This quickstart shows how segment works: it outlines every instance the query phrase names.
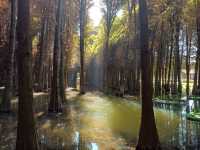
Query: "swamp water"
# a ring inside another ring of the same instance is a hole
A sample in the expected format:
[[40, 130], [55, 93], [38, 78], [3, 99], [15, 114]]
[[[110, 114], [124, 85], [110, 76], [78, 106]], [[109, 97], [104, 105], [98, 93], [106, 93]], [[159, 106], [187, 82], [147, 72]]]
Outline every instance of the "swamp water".
[[[78, 150], [125, 150], [134, 149], [135, 145], [136, 145], [139, 132], [140, 118], [141, 108], [138, 102], [115, 97], [102, 95], [101, 93], [88, 93], [83, 96], [78, 96], [76, 92], [70, 91], [67, 96], [68, 100], [64, 106], [64, 110], [63, 114], [43, 116], [38, 119], [38, 132], [42, 147], [42, 149], [55, 150], [63, 150], [67, 149]], [[196, 150], [200, 149], [200, 123], [187, 120], [186, 117], [186, 106], [161, 105], [157, 105], [154, 109], [155, 113], [157, 127], [161, 143], [164, 149], [181, 149]], [[40, 104], [44, 96], [37, 101], [40, 106], [46, 107], [48, 104]], [[44, 108], [40, 108], [40, 110], [47, 110]], [[38, 114], [41, 113], [37, 108]]]

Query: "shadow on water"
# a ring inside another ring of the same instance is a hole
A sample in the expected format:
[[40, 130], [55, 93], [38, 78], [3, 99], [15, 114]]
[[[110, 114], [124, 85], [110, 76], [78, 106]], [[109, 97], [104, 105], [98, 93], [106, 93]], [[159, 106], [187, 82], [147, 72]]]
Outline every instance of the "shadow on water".
[[[88, 141], [84, 138], [83, 138], [76, 125], [77, 121], [78, 121], [77, 117], [77, 113], [80, 108], [80, 107], [77, 103], [76, 99], [72, 99], [75, 97], [73, 96], [68, 98], [70, 99], [63, 105], [63, 113], [61, 114], [51, 114], [45, 115], [39, 119], [38, 127], [38, 131], [41, 144], [41, 149], [44, 150], [99, 150], [98, 146], [95, 142]], [[72, 92], [72, 96], [73, 94], [77, 95], [77, 92]]]
[[[88, 93], [80, 98], [81, 112], [80, 117], [80, 132], [90, 140], [94, 140], [100, 145], [108, 143], [113, 144], [113, 148], [117, 144], [119, 149], [127, 148], [126, 146], [134, 147], [136, 145], [139, 131], [141, 107], [137, 102], [129, 101], [119, 98], [113, 97], [109, 97], [96, 94]], [[186, 118], [186, 107], [183, 105], [162, 105], [161, 107], [157, 106], [153, 109], [155, 110], [156, 122], [158, 130], [161, 143], [165, 149], [200, 149], [200, 126], [199, 122], [188, 121]]]
[[[140, 103], [110, 96], [106, 96], [100, 93], [88, 93], [82, 96], [78, 96], [77, 92], [71, 90], [67, 95], [67, 102], [63, 105], [64, 111], [62, 114], [52, 115], [47, 115], [48, 95], [41, 95], [35, 96], [35, 108], [37, 119], [38, 136], [39, 138], [42, 150], [109, 150], [114, 149], [121, 150], [134, 149], [137, 142], [141, 115], [140, 117], [141, 110]], [[156, 122], [160, 138], [161, 143], [164, 149], [189, 149], [196, 150], [200, 149], [200, 123], [186, 120], [186, 106], [164, 105], [156, 105], [154, 109], [156, 118]], [[16, 117], [9, 119], [4, 119], [0, 118], [0, 131], [1, 135], [0, 144], [0, 149], [13, 150], [16, 136]]]

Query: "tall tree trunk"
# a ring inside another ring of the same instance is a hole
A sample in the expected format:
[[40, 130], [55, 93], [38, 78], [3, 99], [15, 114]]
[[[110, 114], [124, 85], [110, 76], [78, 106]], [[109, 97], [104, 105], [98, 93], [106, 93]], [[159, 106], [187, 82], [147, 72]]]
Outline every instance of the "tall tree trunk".
[[61, 52], [60, 67], [60, 93], [62, 102], [66, 101], [65, 100], [65, 80], [64, 82], [65, 78], [64, 80], [65, 76], [65, 70], [64, 66], [65, 68], [64, 64], [65, 66], [64, 62], [65, 60], [64, 56], [64, 52], [63, 39], [61, 43], [62, 47], [61, 45]]
[[108, 31], [106, 32], [105, 43], [105, 47], [103, 51], [103, 88], [106, 93], [108, 89], [107, 85], [108, 86], [107, 84], [108, 80], [107, 82], [108, 75], [107, 70], [108, 72], [107, 68], [108, 70], [108, 55], [109, 45], [109, 41], [110, 31]]
[[[176, 26], [175, 41], [175, 66], [174, 81], [174, 87], [175, 93], [181, 94], [182, 93], [182, 89], [181, 76], [181, 67], [180, 56], [179, 43], [180, 27], [180, 21], [178, 20], [176, 20]], [[178, 84], [178, 90], [177, 87], [177, 82]]]
[[196, 11], [196, 19], [197, 35], [197, 53], [196, 57], [195, 70], [194, 78], [193, 87], [192, 94], [196, 94], [194, 95], [198, 94], [197, 91], [198, 85], [199, 87], [198, 83], [197, 78], [198, 80], [199, 65], [200, 61], [199, 63], [200, 59], [200, 12], [199, 14], [200, 10], [200, 0], [196, 0], [196, 8], [197, 6]]
[[84, 73], [84, 42], [85, 44], [84, 39], [85, 34], [84, 36], [85, 30], [84, 32], [85, 28], [85, 18], [86, 0], [81, 0], [80, 9], [80, 94], [84, 94], [85, 92], [85, 85], [84, 81], [85, 83], [84, 78], [85, 78]]
[[15, 53], [16, 37], [16, 24], [17, 6], [17, 0], [11, 0], [11, 25], [10, 30], [9, 45], [9, 49], [8, 49], [6, 65], [7, 65], [6, 76], [5, 75], [6, 80], [5, 84], [5, 88], [1, 105], [0, 106], [0, 111], [3, 112], [10, 112], [11, 106], [11, 100], [13, 92], [13, 84], [14, 66]]
[[60, 85], [60, 68], [61, 50], [61, 19], [63, 3], [63, 0], [58, 0], [57, 3], [58, 4], [57, 11], [56, 19], [55, 32], [54, 46], [53, 55], [53, 70], [52, 85], [50, 99], [49, 108], [49, 112], [60, 112], [62, 111], [61, 104], [62, 106], [62, 101], [60, 93], [61, 88]]
[[[156, 32], [158, 24], [156, 22], [152, 31], [153, 35], [152, 33], [150, 48], [152, 56], [151, 57], [151, 63], [152, 61], [151, 69], [152, 71], [154, 67], [155, 59], [155, 52], [154, 48], [156, 40]], [[152, 72], [152, 78], [154, 74], [153, 70]]]
[[158, 49], [157, 54], [158, 52], [157, 59], [156, 69], [155, 76], [155, 96], [160, 96], [161, 94], [161, 49]]
[[192, 94], [195, 95], [197, 90], [197, 76], [198, 72], [199, 60], [200, 51], [197, 50], [196, 60], [195, 67], [194, 79], [193, 84]]
[[29, 0], [18, 0], [18, 12], [17, 31], [18, 49], [17, 47], [18, 69], [18, 76], [19, 92], [18, 113], [18, 120], [17, 133], [16, 150], [37, 150], [39, 149], [37, 139], [36, 129], [35, 125], [35, 121], [33, 113], [33, 98], [32, 77], [32, 57], [31, 42], [30, 27], [30, 23]]
[[135, 63], [136, 69], [135, 67], [134, 75], [136, 80], [134, 84], [134, 94], [139, 95], [140, 91], [140, 71], [141, 73], [140, 69], [141, 71], [140, 62], [140, 57], [137, 57], [140, 55], [140, 51], [138, 47], [140, 46], [138, 46], [139, 40], [139, 38], [137, 30], [138, 30], [137, 21], [137, 12], [136, 8], [137, 4], [137, 0], [133, 0], [133, 5], [134, 21], [134, 32], [136, 40], [135, 51], [135, 55], [134, 53], [135, 59]]
[[[164, 82], [165, 88], [168, 88], [167, 81], [168, 69], [169, 55], [169, 40], [166, 44], [165, 48], [166, 52], [165, 62], [164, 69], [164, 74], [165, 72], [164, 78]], [[168, 91], [165, 91], [165, 94], [168, 94]], [[168, 41], [168, 36], [167, 39]], [[167, 90], [169, 89], [164, 89]]]
[[155, 82], [155, 96], [161, 96], [162, 94], [162, 81], [163, 77], [162, 79], [163, 65], [163, 30], [164, 26], [162, 21], [161, 29], [160, 40], [157, 59], [156, 71]]
[[[132, 14], [133, 10], [133, 5], [134, 5], [132, 0], [128, 0], [127, 4], [128, 16], [128, 43], [127, 47], [125, 51], [124, 60], [125, 64], [128, 64], [129, 62], [129, 57], [128, 59], [129, 52], [133, 50], [134, 56], [133, 65], [133, 69], [136, 70], [136, 59], [135, 55], [136, 51], [135, 52], [136, 48], [133, 49], [132, 45], [133, 39], [133, 12]], [[136, 72], [135, 70], [135, 74], [132, 75], [132, 80], [129, 79], [130, 75], [129, 74], [129, 70], [131, 66], [128, 65], [127, 69], [126, 67], [125, 69], [126, 83], [127, 89], [129, 86], [129, 82], [133, 83], [135, 86], [136, 80]], [[135, 90], [136, 89], [132, 89], [130, 90]], [[135, 91], [131, 91], [133, 92]]]
[[153, 65], [151, 59], [152, 53], [148, 45], [149, 40], [148, 35], [149, 30], [148, 29], [148, 22], [147, 9], [146, 0], [140, 0], [139, 3], [140, 25], [141, 27], [140, 32], [140, 36], [141, 56], [142, 78], [142, 114], [140, 130], [139, 135], [139, 140], [136, 149], [138, 150], [147, 149], [151, 150], [158, 149], [160, 148], [160, 144], [156, 127], [154, 114], [153, 107], [152, 96], [153, 92], [153, 88], [152, 79], [153, 81], [151, 65]]
[[[197, 0], [197, 16], [196, 20], [197, 28], [197, 48], [199, 52], [200, 50], [200, 0]], [[199, 65], [199, 73], [198, 86], [197, 84], [198, 91], [200, 90], [200, 63]], [[200, 62], [200, 54], [198, 60]], [[200, 93], [199, 91], [198, 94], [199, 96], [200, 94]]]
[[191, 43], [191, 36], [189, 39], [188, 27], [186, 27], [186, 94], [188, 98], [190, 90], [189, 87], [190, 73], [190, 57]]
[[43, 76], [44, 70], [44, 63], [46, 62], [45, 53], [47, 53], [47, 48], [48, 32], [48, 22], [47, 11], [46, 13], [47, 9], [48, 8], [44, 8], [43, 10], [44, 15], [42, 21], [42, 27], [41, 32], [40, 45], [38, 55], [39, 55], [37, 63], [36, 62], [37, 68], [35, 68], [37, 73], [36, 76], [36, 81], [38, 85], [37, 87], [37, 91], [40, 92], [43, 90], [44, 86], [44, 81], [42, 80], [44, 80]]
[[173, 51], [174, 43], [173, 45], [174, 41], [173, 43], [174, 39], [174, 36], [173, 38], [174, 31], [172, 23], [171, 24], [171, 30], [170, 45], [170, 50], [169, 59], [168, 72], [167, 85], [169, 89], [170, 85], [171, 75], [172, 73], [171, 72], [172, 64], [173, 60], [172, 62]]
[[[60, 67], [60, 93], [62, 101], [63, 103], [65, 100], [65, 62], [64, 64], [65, 60], [65, 51], [64, 40], [64, 36], [63, 33], [64, 35], [65, 20], [63, 16], [62, 19], [62, 27], [61, 32], [62, 30], [61, 37], [61, 52]], [[64, 14], [63, 15], [64, 17]]]

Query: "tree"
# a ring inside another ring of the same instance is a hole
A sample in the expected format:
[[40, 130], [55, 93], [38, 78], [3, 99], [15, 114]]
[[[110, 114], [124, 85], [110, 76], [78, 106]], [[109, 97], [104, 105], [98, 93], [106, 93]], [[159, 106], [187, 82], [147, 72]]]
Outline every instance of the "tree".
[[18, 11], [17, 30], [17, 34], [18, 46], [17, 50], [18, 68], [19, 93], [18, 112], [18, 120], [17, 133], [16, 150], [37, 150], [39, 149], [37, 141], [37, 137], [33, 112], [33, 98], [32, 77], [32, 55], [31, 44], [30, 27], [30, 23], [29, 0], [18, 0]]
[[171, 26], [170, 35], [170, 45], [169, 60], [168, 70], [167, 85], [169, 89], [170, 85], [171, 75], [172, 61], [173, 54], [174, 44], [174, 36], [173, 36], [174, 34], [174, 30], [172, 22], [173, 22], [171, 18], [172, 18], [171, 16], [170, 21], [170, 28]]
[[[59, 48], [61, 48], [61, 52], [60, 65], [60, 75], [59, 73], [60, 79], [60, 94], [62, 102], [64, 102], [65, 98], [65, 54], [66, 56], [65, 51], [65, 45], [64, 47], [65, 41], [64, 43], [65, 39], [65, 35], [64, 37], [65, 31], [65, 17], [62, 17], [61, 24], [61, 36], [60, 34], [61, 38], [60, 36], [61, 40], [60, 38], [61, 42], [60, 40], [61, 47]], [[63, 7], [63, 9], [63, 16], [65, 15], [64, 13], [65, 11]]]
[[57, 3], [57, 10], [56, 17], [55, 34], [54, 42], [53, 57], [53, 70], [52, 85], [50, 98], [49, 109], [48, 107], [49, 112], [61, 112], [62, 110], [61, 105], [63, 100], [60, 98], [62, 98], [61, 93], [60, 79], [61, 65], [60, 66], [61, 58], [61, 48], [62, 48], [61, 44], [62, 38], [61, 34], [62, 28], [62, 16], [64, 4], [64, 0], [59, 0]]
[[80, 94], [84, 94], [85, 92], [85, 84], [84, 86], [85, 82], [84, 84], [85, 77], [84, 74], [84, 45], [85, 41], [84, 43], [85, 30], [85, 26], [86, 10], [86, 0], [80, 0]]
[[190, 71], [190, 61], [191, 47], [191, 41], [192, 39], [190, 35], [189, 37], [188, 25], [186, 28], [186, 95], [189, 96], [190, 89], [189, 88], [189, 81], [190, 75], [189, 77]]
[[[196, 18], [197, 34], [197, 48], [199, 52], [200, 53], [200, 13], [199, 15], [200, 11], [200, 0], [196, 0], [196, 6], [197, 8], [196, 12], [197, 10], [196, 14], [197, 15]], [[198, 57], [199, 65], [199, 69], [198, 67], [199, 71], [198, 74], [199, 72], [198, 79], [198, 87], [197, 87], [199, 91], [200, 89], [200, 54], [199, 55], [199, 59]], [[200, 91], [198, 94], [200, 95]]]
[[36, 84], [37, 82], [37, 92], [40, 92], [44, 90], [44, 83], [46, 80], [44, 78], [44, 69], [47, 58], [48, 57], [44, 55], [49, 51], [47, 51], [48, 39], [48, 31], [49, 17], [48, 19], [49, 11], [49, 4], [44, 4], [46, 5], [42, 7], [42, 11], [41, 24], [41, 29], [40, 33], [41, 33], [40, 37], [39, 48], [39, 52], [37, 54], [35, 68], [34, 68], [36, 72], [35, 79]]
[[200, 93], [198, 91], [200, 88], [200, 78], [198, 81], [198, 76], [200, 76], [199, 70], [200, 70], [199, 66], [200, 68], [199, 62], [200, 64], [200, 12], [199, 14], [200, 10], [200, 1], [198, 0], [194, 1], [196, 2], [196, 22], [197, 38], [197, 54], [196, 59], [195, 70], [194, 81], [193, 85], [193, 89], [192, 93], [196, 95], [199, 95]]
[[[125, 53], [127, 53], [125, 56], [126, 56], [126, 61], [128, 62], [128, 51], [133, 51], [133, 59], [131, 65], [133, 62], [133, 67], [132, 65], [129, 67], [133, 68], [133, 73], [127, 72], [128, 70], [129, 69], [124, 70], [128, 73], [127, 74], [128, 78], [127, 81], [129, 87], [131, 82], [132, 83], [133, 89], [131, 89], [134, 94], [138, 95], [140, 90], [139, 91], [140, 87], [140, 66], [138, 54], [139, 53], [138, 48], [139, 38], [137, 30], [137, 14], [136, 7], [137, 3], [136, 0], [128, 0], [127, 4], [128, 8], [127, 7], [128, 13], [128, 47]], [[133, 23], [133, 18], [134, 20], [134, 26]], [[130, 82], [132, 78], [132, 80], [134, 81]], [[133, 40], [134, 42], [134, 47], [133, 44]]]
[[142, 78], [142, 115], [140, 129], [139, 136], [139, 140], [136, 149], [139, 150], [143, 150], [148, 149], [150, 150], [159, 149], [160, 147], [159, 139], [155, 122], [155, 120], [153, 108], [152, 96], [153, 92], [152, 75], [152, 71], [151, 67], [152, 63], [151, 56], [152, 56], [151, 51], [148, 44], [149, 40], [148, 33], [149, 32], [148, 25], [147, 7], [146, 0], [140, 0], [139, 3], [139, 7], [140, 27], [140, 37], [141, 57]]
[[157, 51], [158, 54], [156, 55], [158, 55], [157, 58], [156, 70], [155, 75], [155, 96], [161, 96], [162, 94], [162, 83], [163, 85], [162, 81], [163, 65], [163, 58], [164, 60], [163, 52], [164, 46], [163, 47], [163, 42], [164, 32], [163, 31], [164, 25], [162, 21], [161, 26], [161, 31], [160, 36], [159, 47]]
[[108, 58], [109, 42], [110, 34], [113, 23], [116, 17], [118, 11], [120, 7], [119, 7], [121, 3], [119, 0], [103, 0], [104, 5], [105, 3], [105, 8], [103, 8], [104, 17], [105, 21], [105, 47], [103, 51], [103, 85], [104, 83], [103, 87], [105, 91], [106, 91], [108, 87], [107, 86], [107, 75], [108, 77], [107, 70]]
[[[174, 85], [175, 93], [181, 94], [182, 92], [181, 74], [181, 65], [180, 56], [179, 43], [180, 27], [180, 20], [178, 15], [175, 22], [175, 63], [174, 78]], [[178, 90], [177, 87], [177, 79], [178, 81]]]
[[10, 112], [11, 106], [11, 100], [13, 92], [13, 86], [14, 62], [15, 51], [16, 43], [15, 45], [16, 37], [16, 25], [17, 1], [15, 0], [11, 0], [10, 5], [11, 3], [11, 24], [10, 31], [9, 44], [9, 48], [7, 53], [6, 64], [7, 65], [6, 76], [5, 91], [4, 89], [3, 99], [0, 107], [0, 111], [5, 112]]

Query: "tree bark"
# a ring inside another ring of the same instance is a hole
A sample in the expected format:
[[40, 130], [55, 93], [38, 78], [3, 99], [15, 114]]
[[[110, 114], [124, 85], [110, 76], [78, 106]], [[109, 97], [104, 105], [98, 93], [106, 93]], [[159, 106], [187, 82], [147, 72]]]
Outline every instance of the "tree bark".
[[189, 87], [190, 73], [190, 57], [191, 43], [191, 38], [189, 38], [188, 27], [186, 27], [186, 94], [188, 98], [190, 90]]
[[[197, 48], [199, 52], [200, 50], [200, 0], [197, 0], [197, 13], [196, 11], [197, 15], [196, 21], [197, 27]], [[198, 74], [199, 72], [198, 78], [199, 76], [198, 81], [198, 85], [197, 86], [199, 92], [200, 89], [200, 64], [199, 65], [199, 69], [198, 67], [199, 71]], [[200, 62], [200, 55], [199, 53], [199, 59], [198, 57], [199, 64]], [[198, 91], [198, 95], [200, 95], [200, 91], [199, 93]]]
[[61, 50], [61, 19], [63, 3], [63, 0], [58, 0], [57, 5], [58, 3], [56, 19], [55, 32], [54, 46], [53, 55], [53, 69], [52, 86], [50, 99], [49, 108], [48, 107], [50, 113], [51, 112], [57, 113], [62, 111], [61, 104], [62, 106], [62, 101], [60, 93], [61, 89], [60, 84], [60, 76], [59, 78], [60, 72], [60, 68]]
[[171, 31], [170, 44], [170, 48], [169, 61], [168, 70], [168, 74], [167, 85], [169, 89], [170, 85], [171, 77], [172, 72], [171, 74], [172, 70], [171, 72], [172, 65], [172, 61], [173, 63], [172, 58], [174, 46], [173, 42], [174, 43], [173, 41], [174, 39], [173, 33], [174, 35], [174, 31], [172, 23], [171, 24]]
[[[65, 53], [64, 38], [64, 33], [65, 21], [64, 17], [63, 17], [62, 16], [62, 20], [61, 31], [62, 31], [61, 36], [61, 52], [60, 67], [60, 93], [62, 102], [66, 101], [65, 100]], [[64, 13], [63, 15], [64, 16]]]
[[[181, 96], [182, 90], [181, 75], [181, 67], [180, 56], [179, 43], [180, 27], [180, 22], [178, 18], [176, 21], [176, 26], [175, 41], [175, 63], [174, 78], [174, 90], [176, 91], [174, 91], [176, 94], [180, 94]], [[178, 89], [177, 86], [177, 82], [178, 84]]]
[[140, 61], [140, 57], [137, 57], [140, 55], [140, 51], [138, 47], [140, 46], [138, 46], [139, 40], [139, 36], [137, 30], [138, 30], [137, 21], [137, 12], [136, 8], [137, 4], [137, 0], [134, 0], [133, 5], [134, 21], [134, 29], [135, 29], [134, 31], [136, 39], [135, 48], [135, 63], [136, 69], [135, 67], [134, 75], [136, 80], [134, 84], [134, 94], [139, 95], [140, 93], [140, 71], [141, 73], [140, 69], [141, 71]]
[[37, 139], [36, 129], [35, 125], [35, 121], [33, 113], [33, 98], [32, 77], [32, 55], [31, 44], [30, 23], [29, 0], [18, 0], [18, 12], [17, 31], [18, 49], [17, 47], [18, 69], [18, 77], [19, 91], [18, 112], [18, 120], [17, 133], [16, 150], [37, 150], [39, 149]]
[[146, 0], [140, 0], [139, 3], [140, 24], [141, 27], [140, 32], [140, 36], [141, 56], [142, 78], [142, 115], [140, 129], [139, 136], [139, 140], [136, 149], [139, 150], [147, 149], [150, 150], [160, 149], [160, 144], [156, 126], [155, 121], [152, 98], [153, 92], [153, 88], [152, 79], [153, 81], [151, 65], [153, 65], [151, 59], [152, 53], [148, 45], [149, 40], [148, 35], [149, 30], [148, 29], [148, 24], [147, 7]]
[[37, 72], [36, 76], [36, 82], [38, 83], [37, 90], [39, 92], [43, 91], [44, 87], [44, 80], [43, 76], [44, 70], [44, 63], [46, 63], [45, 53], [47, 53], [47, 48], [48, 32], [48, 25], [47, 8], [44, 8], [43, 11], [44, 15], [42, 19], [42, 25], [41, 34], [40, 43], [39, 52], [38, 56], [39, 55], [37, 67], [36, 69], [39, 69], [35, 71]]
[[16, 44], [16, 25], [17, 5], [17, 0], [11, 0], [11, 25], [10, 30], [9, 47], [7, 56], [6, 60], [7, 59], [6, 63], [7, 67], [6, 74], [5, 78], [6, 78], [5, 86], [5, 90], [4, 90], [2, 102], [0, 106], [0, 111], [3, 112], [9, 113], [11, 110], [11, 100], [13, 93], [13, 85], [14, 67], [15, 52]]
[[196, 61], [195, 66], [195, 70], [193, 83], [193, 87], [192, 94], [195, 95], [196, 95], [197, 87], [197, 81], [198, 71], [199, 61], [200, 51], [198, 50], [197, 49]]
[[105, 0], [104, 3], [106, 8], [104, 9], [105, 21], [105, 43], [104, 47], [105, 45], [103, 52], [103, 74], [102, 72], [103, 78], [103, 90], [106, 92], [108, 92], [108, 84], [107, 86], [108, 78], [108, 63], [110, 63], [109, 60], [109, 43], [110, 45], [109, 41], [111, 29], [116, 16], [118, 11], [119, 7], [121, 4], [118, 0]]
[[84, 94], [85, 92], [85, 85], [84, 81], [85, 83], [84, 79], [85, 81], [84, 70], [84, 42], [85, 44], [84, 40], [85, 26], [85, 19], [86, 15], [85, 17], [86, 5], [86, 0], [81, 0], [80, 9], [80, 94]]
[[198, 0], [196, 2], [196, 8], [197, 6], [196, 11], [196, 19], [197, 35], [197, 53], [196, 58], [195, 69], [194, 80], [192, 94], [193, 94], [197, 95], [198, 93], [197, 94], [197, 89], [199, 85], [198, 84], [198, 77], [200, 58], [200, 12], [199, 14], [200, 10], [200, 1]]

